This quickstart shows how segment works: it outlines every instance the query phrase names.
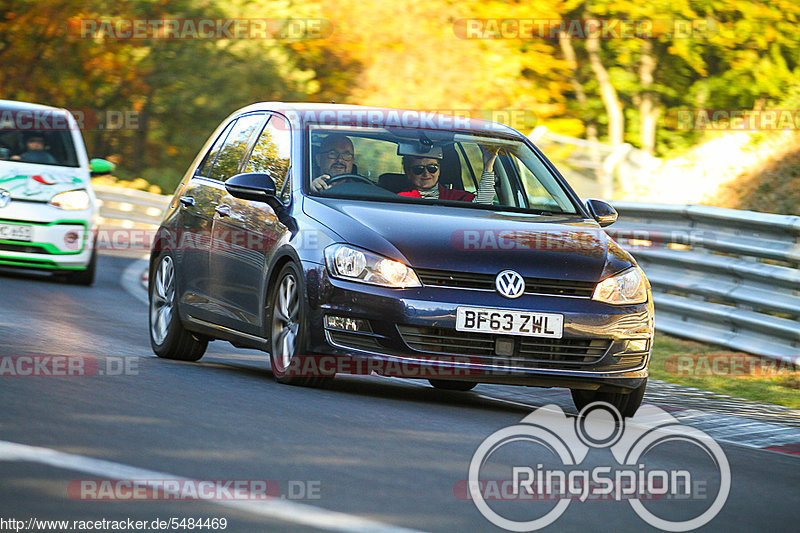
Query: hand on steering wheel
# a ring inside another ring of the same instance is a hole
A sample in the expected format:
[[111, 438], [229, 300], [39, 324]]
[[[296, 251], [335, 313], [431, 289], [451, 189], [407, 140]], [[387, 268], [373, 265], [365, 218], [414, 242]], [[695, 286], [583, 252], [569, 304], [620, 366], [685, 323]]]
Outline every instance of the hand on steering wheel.
[[312, 182], [311, 187], [314, 192], [318, 192], [329, 189], [330, 187], [348, 179], [353, 179], [365, 182], [370, 184], [375, 185], [372, 181], [365, 177], [354, 173], [349, 173], [345, 174], [341, 174], [333, 177], [327, 174], [322, 175], [316, 178]]
[[332, 177], [327, 180], [327, 184], [332, 185], [337, 183], [342, 180], [347, 179], [354, 179], [362, 181], [374, 186], [374, 183], [370, 179], [360, 175], [352, 173], [347, 174], [342, 174]]

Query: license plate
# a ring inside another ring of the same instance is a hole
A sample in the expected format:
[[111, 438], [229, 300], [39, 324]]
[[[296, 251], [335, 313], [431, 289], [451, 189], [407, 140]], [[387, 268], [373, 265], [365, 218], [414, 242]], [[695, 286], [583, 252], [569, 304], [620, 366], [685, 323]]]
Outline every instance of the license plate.
[[8, 224], [0, 224], [0, 240], [9, 240], [32, 241], [33, 237], [33, 227], [31, 226]]
[[511, 335], [520, 335], [538, 337], [561, 338], [563, 334], [563, 315], [559, 314], [530, 312], [524, 311], [487, 308], [457, 307], [456, 330], [466, 332], [478, 332]]

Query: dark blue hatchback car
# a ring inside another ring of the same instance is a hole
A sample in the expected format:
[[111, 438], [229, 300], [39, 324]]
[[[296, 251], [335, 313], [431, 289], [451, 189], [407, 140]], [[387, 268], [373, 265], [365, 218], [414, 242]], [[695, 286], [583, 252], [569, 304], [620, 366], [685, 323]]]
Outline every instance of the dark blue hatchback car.
[[520, 132], [493, 122], [414, 111], [339, 105], [258, 103], [235, 112], [212, 134], [177, 189], [157, 235], [151, 255], [150, 296], [150, 337], [156, 355], [172, 359], [199, 360], [211, 339], [268, 351], [275, 379], [289, 384], [318, 385], [340, 372], [423, 378], [442, 389], [469, 390], [476, 382], [570, 388], [578, 409], [597, 399], [612, 403], [626, 416], [632, 416], [641, 403], [646, 384], [653, 334], [653, 307], [649, 283], [632, 258], [600, 229], [617, 219], [613, 208], [600, 200], [581, 201], [549, 161]]

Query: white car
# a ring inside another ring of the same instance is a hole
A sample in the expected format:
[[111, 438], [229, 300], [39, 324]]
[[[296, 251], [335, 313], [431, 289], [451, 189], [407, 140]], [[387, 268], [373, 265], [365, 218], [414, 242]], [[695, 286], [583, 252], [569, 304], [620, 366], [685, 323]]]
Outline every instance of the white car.
[[90, 165], [79, 128], [71, 113], [64, 109], [15, 101], [0, 100], [0, 266], [53, 271], [73, 284], [91, 285], [94, 279], [96, 260], [94, 241], [96, 226], [96, 199], [90, 184]]

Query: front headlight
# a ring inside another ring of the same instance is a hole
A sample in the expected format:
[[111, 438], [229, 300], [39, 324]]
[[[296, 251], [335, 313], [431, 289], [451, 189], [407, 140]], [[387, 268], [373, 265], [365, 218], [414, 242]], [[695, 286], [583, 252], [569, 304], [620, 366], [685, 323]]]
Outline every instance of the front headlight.
[[363, 250], [345, 244], [334, 244], [325, 249], [326, 266], [331, 276], [348, 280], [395, 288], [419, 287], [421, 285], [414, 271], [403, 263]]
[[593, 295], [593, 299], [599, 301], [617, 305], [636, 304], [647, 302], [647, 286], [643, 272], [637, 267], [633, 267], [623, 272], [602, 281], [597, 285]]
[[75, 190], [59, 193], [52, 197], [49, 203], [58, 208], [66, 210], [84, 210], [90, 207], [90, 198], [88, 194], [85, 190]]

